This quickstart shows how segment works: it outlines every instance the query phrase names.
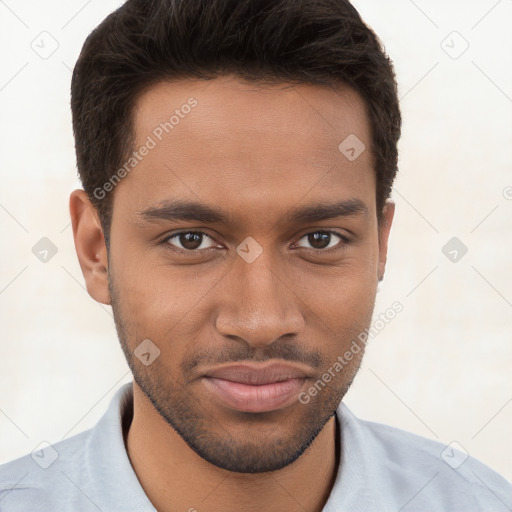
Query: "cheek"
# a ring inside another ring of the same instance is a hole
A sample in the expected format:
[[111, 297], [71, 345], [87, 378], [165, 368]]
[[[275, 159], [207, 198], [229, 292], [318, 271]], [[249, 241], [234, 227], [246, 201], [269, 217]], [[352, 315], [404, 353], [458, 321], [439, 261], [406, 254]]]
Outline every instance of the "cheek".
[[[112, 251], [112, 267], [115, 271], [115, 282], [123, 317], [130, 327], [130, 337], [152, 339], [164, 347], [172, 340], [173, 350], [186, 350], [186, 346], [180, 347], [195, 337], [200, 337], [200, 332], [223, 304], [230, 304], [236, 294], [243, 293], [230, 271], [230, 266], [216, 261], [200, 265], [173, 265], [165, 263], [161, 254], [157, 257], [151, 258], [134, 248], [121, 254]], [[345, 338], [366, 328], [370, 322], [377, 286], [378, 245], [372, 240], [356, 248], [335, 266], [314, 265], [309, 262], [282, 264], [275, 271], [283, 282], [283, 299], [294, 302], [296, 307], [302, 312], [309, 330], [318, 334], [322, 333], [332, 340], [333, 336]]]
[[[318, 350], [322, 351], [327, 361], [334, 361], [338, 355], [342, 354], [349, 349], [352, 342], [370, 326], [373, 312], [378, 282], [377, 275], [377, 257], [368, 249], [363, 258], [363, 251], [357, 256], [346, 259], [343, 265], [328, 270], [303, 272], [301, 276], [296, 276], [291, 282], [295, 283], [294, 290], [296, 296], [302, 298], [298, 303], [304, 313], [306, 320], [308, 337], [322, 341], [318, 345]], [[359, 357], [355, 357], [351, 364], [356, 366]]]
[[132, 255], [114, 263], [115, 273], [114, 279], [123, 320], [130, 326], [130, 338], [148, 338], [155, 341], [162, 350], [172, 342], [173, 351], [180, 352], [180, 344], [185, 344], [204, 323], [207, 312], [205, 308], [217, 283], [222, 284], [222, 275], [226, 273], [226, 269], [201, 267], [192, 265], [171, 266]]
[[338, 353], [342, 353], [370, 324], [374, 307], [376, 288], [372, 280], [340, 279], [336, 283], [334, 279], [330, 284], [329, 291], [325, 292], [315, 311], [315, 315], [319, 320], [311, 320], [317, 323], [317, 332], [324, 332], [330, 341], [324, 345], [326, 351]]
[[378, 261], [377, 252], [371, 247], [359, 249], [356, 254], [347, 257], [337, 266], [323, 268], [316, 266], [311, 266], [290, 273], [288, 280], [295, 294], [303, 300], [305, 305], [311, 308], [320, 318], [335, 324], [349, 324], [355, 322], [360, 318], [366, 318], [369, 307], [373, 305], [378, 285], [377, 273], [378, 269]]

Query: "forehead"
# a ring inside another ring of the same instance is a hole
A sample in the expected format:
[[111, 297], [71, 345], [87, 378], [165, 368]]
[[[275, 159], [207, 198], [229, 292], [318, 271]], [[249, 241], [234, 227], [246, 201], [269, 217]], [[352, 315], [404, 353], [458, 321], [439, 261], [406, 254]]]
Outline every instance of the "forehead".
[[[170, 198], [178, 197], [241, 208], [248, 214], [266, 212], [270, 206], [282, 205], [284, 209], [311, 195], [317, 201], [358, 197], [366, 202], [370, 211], [374, 209], [375, 183], [370, 144], [370, 130], [364, 102], [357, 92], [345, 86], [335, 91], [325, 87], [308, 84], [290, 86], [285, 84], [259, 86], [242, 81], [232, 75], [210, 80], [183, 80], [159, 83], [146, 90], [137, 100], [134, 110], [135, 150], [147, 145], [151, 148], [118, 187], [139, 209]], [[346, 140], [360, 145], [355, 149], [367, 148], [354, 160], [349, 158], [338, 148]]]

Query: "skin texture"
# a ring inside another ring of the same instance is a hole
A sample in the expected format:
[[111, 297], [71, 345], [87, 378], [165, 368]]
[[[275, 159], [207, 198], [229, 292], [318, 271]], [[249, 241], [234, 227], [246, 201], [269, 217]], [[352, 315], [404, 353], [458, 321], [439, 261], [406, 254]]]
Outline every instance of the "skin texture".
[[[347, 86], [334, 90], [314, 85], [257, 87], [230, 75], [209, 81], [187, 80], [156, 84], [139, 96], [134, 113], [137, 147], [142, 146], [154, 129], [192, 96], [199, 102], [115, 188], [110, 246], [108, 254], [97, 213], [82, 190], [73, 191], [70, 200], [75, 245], [89, 293], [95, 300], [112, 306], [121, 345], [134, 376], [134, 414], [126, 439], [127, 451], [142, 487], [159, 512], [192, 509], [214, 511], [320, 511], [328, 497], [338, 470], [335, 412], [358, 370], [364, 351], [360, 351], [307, 405], [295, 400], [291, 405], [265, 413], [240, 412], [227, 407], [211, 396], [201, 377], [205, 371], [227, 362], [286, 361], [299, 364], [310, 373], [301, 390], [308, 390], [349, 347], [353, 339], [371, 323], [378, 281], [385, 269], [388, 237], [395, 205], [387, 201], [381, 226], [377, 223], [375, 174], [373, 170], [369, 127], [363, 99]], [[140, 213], [170, 200], [195, 201], [223, 211], [229, 223], [151, 218]], [[291, 222], [286, 215], [293, 209], [321, 203], [332, 203], [354, 199], [364, 202], [367, 212], [310, 222]], [[355, 134], [367, 148], [354, 162], [346, 158], [337, 147], [349, 134]], [[159, 348], [161, 354], [147, 367], [133, 353], [145, 338]], [[259, 257], [249, 264], [235, 250], [249, 236], [263, 249]], [[170, 236], [181, 230], [209, 235], [190, 239]], [[326, 233], [330, 229], [349, 241]], [[313, 239], [314, 233], [324, 234], [320, 241]]]

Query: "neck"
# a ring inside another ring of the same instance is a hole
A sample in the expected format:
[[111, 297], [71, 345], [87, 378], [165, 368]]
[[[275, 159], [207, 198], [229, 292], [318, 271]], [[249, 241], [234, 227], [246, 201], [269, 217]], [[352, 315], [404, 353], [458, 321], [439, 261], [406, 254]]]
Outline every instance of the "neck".
[[339, 460], [339, 439], [335, 417], [331, 417], [314, 441], [296, 461], [280, 470], [270, 472], [253, 474], [231, 472], [217, 467], [198, 456], [163, 419], [134, 381], [133, 388], [133, 418], [130, 425], [126, 425], [125, 440], [127, 451], [133, 468], [147, 496], [159, 512], [183, 511], [236, 512], [243, 510], [248, 512], [265, 510], [269, 512], [296, 511], [320, 512], [327, 501], [336, 477]]

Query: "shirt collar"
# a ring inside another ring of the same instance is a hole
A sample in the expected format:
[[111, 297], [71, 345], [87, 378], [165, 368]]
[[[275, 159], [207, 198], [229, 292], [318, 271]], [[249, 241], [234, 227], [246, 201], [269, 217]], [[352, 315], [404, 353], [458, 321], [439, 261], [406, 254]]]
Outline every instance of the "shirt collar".
[[[123, 415], [132, 411], [133, 401], [133, 383], [129, 382], [120, 387], [112, 399], [107, 410], [98, 423], [94, 426], [88, 439], [85, 451], [86, 463], [86, 468], [95, 474], [88, 474], [90, 481], [97, 480], [100, 485], [92, 486], [90, 498], [104, 510], [109, 510], [113, 502], [119, 500], [128, 509], [137, 512], [157, 512], [145, 493], [131, 465], [124, 442], [123, 429]], [[105, 494], [103, 484], [108, 483], [109, 497]]]
[[[123, 423], [129, 421], [133, 408], [133, 383], [129, 382], [120, 387], [112, 399], [108, 409], [92, 430], [87, 442], [85, 451], [86, 463], [89, 473], [89, 481], [108, 482], [109, 495], [117, 499], [122, 497], [122, 502], [135, 512], [157, 512], [145, 493], [131, 465], [125, 445], [123, 433]], [[368, 458], [374, 455], [370, 439], [365, 436], [365, 431], [359, 427], [359, 420], [352, 413], [345, 404], [341, 403], [336, 412], [337, 425], [340, 442], [339, 466], [334, 484], [323, 512], [335, 512], [343, 502], [343, 509], [388, 512], [388, 507], [380, 499], [375, 489], [379, 488], [378, 482], [382, 477]], [[90, 498], [102, 508], [108, 509], [112, 502], [102, 491], [101, 486], [92, 486]]]

